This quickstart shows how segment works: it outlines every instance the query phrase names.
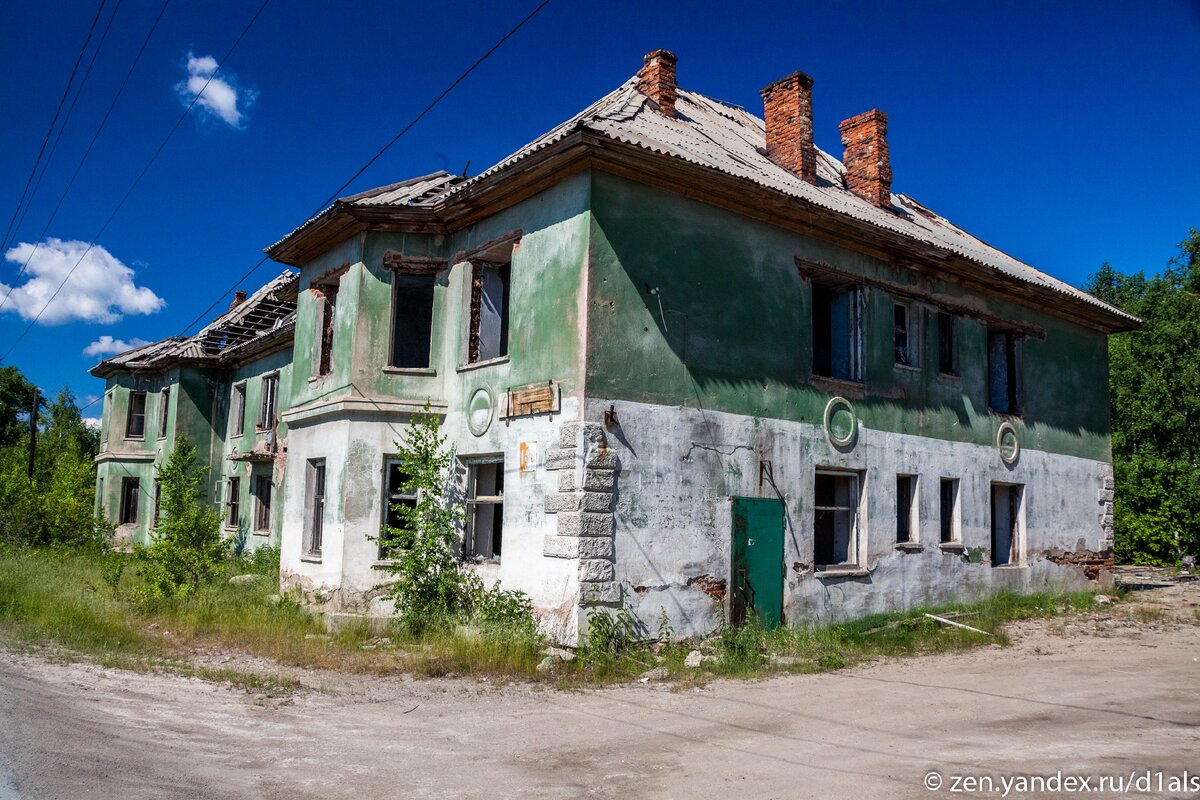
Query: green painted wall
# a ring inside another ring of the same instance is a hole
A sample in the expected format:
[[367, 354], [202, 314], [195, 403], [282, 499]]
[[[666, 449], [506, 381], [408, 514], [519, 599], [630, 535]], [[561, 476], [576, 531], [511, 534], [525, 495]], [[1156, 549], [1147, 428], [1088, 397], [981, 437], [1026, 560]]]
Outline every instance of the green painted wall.
[[[823, 261], [865, 276], [913, 284], [912, 274], [867, 256], [600, 172], [592, 177], [587, 396], [686, 406], [819, 424], [826, 402], [840, 387], [811, 380], [811, 290], [796, 269], [795, 256]], [[865, 378], [859, 398], [847, 390], [867, 428], [991, 445], [1001, 418], [987, 410], [986, 327], [975, 319], [959, 318], [960, 380], [937, 376], [936, 322], [927, 314], [921, 322], [921, 365], [916, 371], [893, 365], [892, 296], [867, 286], [863, 328]], [[1102, 460], [1109, 459], [1106, 335], [994, 298], [963, 298], [961, 289], [948, 283], [929, 287], [938, 295], [960, 298], [1001, 318], [1042, 326], [1047, 338], [1022, 343], [1023, 418], [1018, 422], [1023, 447]]]

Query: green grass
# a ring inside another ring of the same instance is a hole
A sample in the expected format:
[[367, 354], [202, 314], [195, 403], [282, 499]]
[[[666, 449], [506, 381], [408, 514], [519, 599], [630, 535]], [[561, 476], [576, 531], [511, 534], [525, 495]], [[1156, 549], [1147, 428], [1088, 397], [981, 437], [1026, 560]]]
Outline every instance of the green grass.
[[[879, 658], [931, 654], [1007, 642], [1001, 626], [1014, 620], [1088, 610], [1093, 602], [1091, 593], [1019, 595], [1002, 593], [980, 602], [885, 614], [819, 627], [796, 626], [769, 631], [755, 625], [727, 628], [702, 643], [684, 642], [655, 646], [621, 641], [589, 650], [543, 674], [537, 671], [547, 643], [539, 637], [509, 628], [434, 626], [417, 635], [394, 629], [374, 634], [364, 622], [327, 635], [321, 619], [286, 597], [279, 601], [271, 559], [243, 560], [227, 565], [223, 574], [192, 596], [144, 606], [135, 602], [138, 577], [125, 569], [115, 590], [107, 580], [114, 556], [101, 557], [72, 551], [0, 549], [0, 639], [10, 647], [36, 648], [61, 658], [84, 658], [109, 666], [140, 670], [163, 669], [231, 683], [249, 691], [288, 692], [297, 685], [290, 679], [204, 666], [203, 654], [235, 652], [266, 658], [284, 667], [322, 668], [373, 674], [404, 673], [427, 677], [452, 675], [554, 681], [563, 686], [585, 686], [627, 681], [659, 666], [684, 685], [717, 677], [755, 678], [772, 674], [820, 672], [848, 667]], [[992, 633], [988, 636], [940, 624], [923, 616], [925, 612], [956, 615], [955, 620]], [[684, 658], [697, 645], [707, 657], [700, 668], [686, 668]], [[230, 575], [259, 572], [261, 580], [231, 585]]]

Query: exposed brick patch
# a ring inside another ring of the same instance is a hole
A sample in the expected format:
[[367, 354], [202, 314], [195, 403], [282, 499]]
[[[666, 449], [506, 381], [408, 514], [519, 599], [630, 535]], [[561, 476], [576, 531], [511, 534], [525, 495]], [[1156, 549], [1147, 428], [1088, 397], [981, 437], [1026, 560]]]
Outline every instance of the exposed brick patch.
[[637, 74], [637, 89], [655, 102], [662, 114], [668, 117], [674, 117], [676, 113], [675, 105], [677, 98], [676, 73], [677, 55], [661, 48], [645, 55], [644, 64]]
[[839, 126], [844, 152], [845, 177], [847, 188], [870, 203], [886, 209], [891, 208], [891, 193], [892, 173], [886, 136], [888, 120], [886, 113], [877, 108], [843, 121]]
[[1082, 568], [1086, 577], [1091, 580], [1096, 580], [1101, 572], [1112, 572], [1115, 557], [1111, 549], [1096, 552], [1080, 548], [1075, 551], [1068, 551], [1058, 548], [1051, 548], [1043, 553], [1043, 557], [1052, 562], [1060, 565]]
[[686, 584], [689, 587], [697, 587], [716, 600], [723, 601], [725, 598], [727, 590], [727, 581], [722, 578], [716, 578], [710, 575], [702, 575], [687, 579]]
[[813, 135], [812, 104], [813, 78], [802, 72], [797, 71], [765, 87], [760, 93], [764, 101], [765, 143], [768, 156], [777, 163], [811, 184], [816, 184], [816, 152]]

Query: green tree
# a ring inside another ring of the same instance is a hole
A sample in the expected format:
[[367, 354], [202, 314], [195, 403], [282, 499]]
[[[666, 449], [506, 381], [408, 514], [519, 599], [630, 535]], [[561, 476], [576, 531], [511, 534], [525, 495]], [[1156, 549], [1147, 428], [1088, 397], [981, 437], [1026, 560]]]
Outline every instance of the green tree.
[[[17, 367], [13, 366], [0, 367], [0, 447], [13, 445], [22, 439], [28, 432], [28, 414], [35, 387]], [[44, 404], [40, 400], [39, 407]]]
[[1116, 556], [1120, 561], [1144, 564], [1176, 564], [1182, 555], [1200, 552], [1200, 233], [1193, 229], [1163, 272], [1148, 278], [1143, 272], [1124, 276], [1106, 263], [1085, 287], [1098, 297], [1144, 319], [1143, 330], [1110, 336], [1109, 361], [1114, 470], [1117, 488], [1115, 515]]
[[208, 469], [198, 464], [196, 447], [182, 434], [177, 438], [172, 454], [158, 470], [161, 492], [161, 516], [157, 523], [157, 535], [152, 543], [135, 551], [136, 568], [144, 581], [143, 600], [151, 601], [174, 596], [184, 596], [195, 592], [201, 584], [211, 580], [228, 552], [220, 534], [220, 522], [217, 512], [204, 503], [202, 485]]

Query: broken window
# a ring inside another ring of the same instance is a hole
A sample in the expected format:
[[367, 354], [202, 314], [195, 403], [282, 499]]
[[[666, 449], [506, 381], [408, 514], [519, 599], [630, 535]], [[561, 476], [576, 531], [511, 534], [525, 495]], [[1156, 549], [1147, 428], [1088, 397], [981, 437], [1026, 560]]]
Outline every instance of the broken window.
[[813, 373], [821, 376], [853, 381], [862, 381], [861, 334], [861, 287], [856, 285], [836, 287], [814, 282], [812, 286], [813, 307], [812, 312]]
[[277, 401], [279, 378], [278, 374], [265, 376], [262, 380], [261, 387], [260, 410], [258, 424], [259, 430], [268, 430], [275, 426], [277, 419]]
[[230, 417], [231, 421], [230, 436], [240, 436], [244, 434], [245, 420], [246, 387], [245, 382], [232, 387], [232, 391], [230, 407]]
[[305, 555], [320, 556], [322, 546], [325, 499], [326, 464], [324, 459], [312, 459], [307, 462], [306, 481], [306, 515], [304, 545]]
[[430, 355], [434, 294], [435, 274], [413, 274], [396, 271], [393, 277], [392, 347], [389, 366], [403, 368], [427, 368], [430, 364]]
[[167, 430], [171, 392], [170, 388], [164, 388], [160, 395], [160, 413], [158, 438], [165, 438], [167, 435]]
[[334, 332], [336, 313], [336, 305], [339, 286], [338, 280], [334, 279], [315, 287], [320, 294], [320, 299], [317, 305], [319, 324], [317, 335], [317, 365], [316, 376], [324, 376], [329, 374], [332, 370]]
[[503, 495], [504, 465], [502, 460], [491, 462], [472, 461], [467, 463], [468, 473], [467, 500], [468, 522], [466, 534], [467, 551], [469, 555], [492, 560], [499, 560], [501, 555], [503, 520]]
[[1021, 414], [1020, 403], [1020, 351], [1018, 338], [1013, 331], [988, 331], [988, 374], [989, 406], [993, 411], [1017, 415]]
[[410, 547], [413, 535], [400, 509], [404, 508], [415, 509], [418, 499], [416, 492], [406, 488], [406, 484], [410, 479], [410, 474], [403, 469], [402, 462], [398, 460], [388, 460], [385, 464], [385, 506], [383, 516], [384, 523], [380, 534], [379, 547], [379, 560], [387, 560], [393, 558], [396, 552]]
[[940, 543], [947, 543], [962, 541], [959, 530], [958, 500], [959, 492], [959, 480], [955, 479], [943, 478], [940, 482]]
[[814, 498], [814, 561], [817, 567], [856, 564], [858, 559], [857, 513], [859, 502], [859, 483], [857, 474], [818, 472], [816, 476]]
[[916, 522], [915, 517], [916, 505], [915, 501], [917, 478], [912, 475], [897, 475], [896, 480], [896, 543], [910, 543], [915, 541]]
[[917, 340], [914, 310], [910, 305], [898, 302], [893, 302], [894, 360], [897, 365], [917, 367]]
[[1020, 563], [1020, 516], [1023, 493], [1023, 486], [1010, 484], [993, 484], [991, 493], [992, 553], [992, 566], [1000, 566]]
[[140, 439], [144, 437], [145, 427], [146, 392], [142, 391], [132, 391], [129, 395], [129, 405], [127, 419], [126, 438], [133, 439]]
[[138, 520], [138, 510], [140, 495], [139, 482], [136, 477], [127, 477], [122, 479], [119, 513], [119, 524], [136, 524]]
[[240, 478], [233, 477], [228, 480], [228, 490], [226, 506], [226, 519], [225, 523], [227, 527], [237, 527], [239, 523], [240, 501]]
[[957, 318], [952, 314], [941, 312], [938, 315], [938, 345], [939, 373], [947, 375], [959, 375], [959, 368], [957, 350]]
[[508, 344], [509, 305], [511, 261], [499, 264], [476, 260], [472, 265], [470, 324], [468, 351], [468, 364], [506, 356]]
[[254, 531], [258, 533], [266, 533], [270, 531], [272, 481], [270, 475], [259, 475], [254, 478], [253, 492], [254, 500]]

